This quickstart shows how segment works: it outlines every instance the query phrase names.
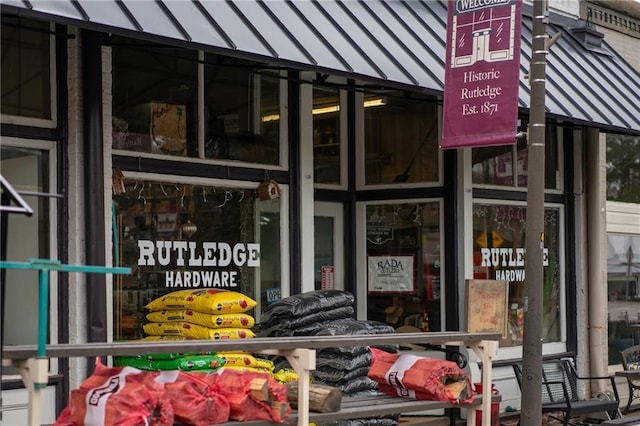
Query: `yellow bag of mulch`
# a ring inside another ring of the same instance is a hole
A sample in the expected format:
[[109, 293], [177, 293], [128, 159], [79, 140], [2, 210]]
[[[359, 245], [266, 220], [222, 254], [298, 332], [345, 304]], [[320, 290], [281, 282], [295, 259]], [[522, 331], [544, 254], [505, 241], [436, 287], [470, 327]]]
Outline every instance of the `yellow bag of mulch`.
[[141, 339], [138, 340], [143, 341], [179, 341], [192, 340], [196, 340], [196, 339], [179, 335], [148, 335]]
[[224, 359], [225, 361], [225, 366], [230, 367], [249, 367], [262, 369], [271, 372], [275, 369], [274, 363], [270, 360], [259, 358], [247, 353], [239, 352], [216, 352], [216, 355]]
[[191, 310], [169, 310], [165, 311], [154, 311], [146, 315], [147, 320], [154, 322], [174, 322], [178, 321], [187, 322], [212, 328], [252, 328], [255, 324], [255, 319], [251, 316], [245, 313], [222, 314], [218, 315], [201, 313]]
[[150, 311], [177, 310], [189, 309], [198, 312], [212, 314], [225, 314], [246, 312], [252, 309], [256, 306], [256, 301], [241, 293], [229, 290], [211, 289], [201, 289], [197, 290], [179, 290], [157, 298], [149, 303], [145, 307]]
[[215, 329], [184, 322], [163, 322], [159, 323], [148, 323], [143, 325], [144, 332], [148, 335], [156, 335], [160, 336], [165, 335], [180, 336], [198, 339], [218, 340], [219, 339], [233, 339], [252, 338], [256, 336], [250, 329], [234, 328], [221, 328]]

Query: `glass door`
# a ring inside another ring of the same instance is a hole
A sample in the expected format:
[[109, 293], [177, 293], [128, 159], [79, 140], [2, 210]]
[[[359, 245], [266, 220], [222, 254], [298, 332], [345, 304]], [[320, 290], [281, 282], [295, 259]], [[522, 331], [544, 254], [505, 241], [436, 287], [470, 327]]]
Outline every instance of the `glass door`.
[[343, 209], [341, 203], [316, 202], [314, 206], [315, 213], [314, 222], [314, 239], [315, 243], [314, 254], [314, 274], [315, 290], [326, 289], [344, 289], [344, 261], [343, 240], [344, 236], [343, 227]]

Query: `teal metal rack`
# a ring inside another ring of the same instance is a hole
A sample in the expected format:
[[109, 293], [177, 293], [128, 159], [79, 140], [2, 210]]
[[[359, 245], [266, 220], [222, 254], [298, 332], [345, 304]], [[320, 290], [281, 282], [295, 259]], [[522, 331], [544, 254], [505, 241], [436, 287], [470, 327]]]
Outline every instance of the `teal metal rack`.
[[48, 323], [49, 275], [51, 271], [109, 274], [131, 274], [131, 268], [125, 267], [111, 267], [63, 264], [59, 261], [44, 259], [28, 259], [27, 262], [0, 261], [0, 269], [37, 270], [39, 275], [38, 306], [38, 337], [36, 357], [20, 361], [14, 364], [20, 371], [24, 383], [29, 393], [29, 425], [39, 425], [40, 407], [40, 390], [46, 388], [48, 380], [48, 366], [46, 354]]

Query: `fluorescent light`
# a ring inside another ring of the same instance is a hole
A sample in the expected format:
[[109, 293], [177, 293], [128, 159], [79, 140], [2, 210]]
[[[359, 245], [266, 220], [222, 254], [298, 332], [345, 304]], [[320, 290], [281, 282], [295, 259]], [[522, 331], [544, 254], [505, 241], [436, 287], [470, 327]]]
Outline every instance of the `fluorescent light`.
[[[340, 111], [340, 105], [332, 105], [329, 106], [317, 108], [312, 109], [312, 115], [318, 115], [336, 112]], [[384, 106], [387, 103], [385, 98], [373, 98], [375, 99], [370, 99], [363, 102], [363, 107], [367, 108], [368, 107]], [[273, 121], [281, 119], [280, 118], [279, 114], [272, 114], [270, 115], [266, 115], [261, 118], [262, 122], [266, 122]]]
[[334, 112], [338, 112], [340, 110], [340, 106], [338, 105], [333, 105], [331, 106], [316, 108], [312, 109], [312, 114], [315, 115], [325, 114]]
[[369, 107], [382, 106], [386, 105], [386, 99], [384, 98], [373, 98], [375, 99], [365, 100], [362, 105], [366, 108]]
[[262, 122], [267, 122], [279, 120], [280, 118], [279, 114], [273, 114], [269, 115], [266, 115], [262, 117]]

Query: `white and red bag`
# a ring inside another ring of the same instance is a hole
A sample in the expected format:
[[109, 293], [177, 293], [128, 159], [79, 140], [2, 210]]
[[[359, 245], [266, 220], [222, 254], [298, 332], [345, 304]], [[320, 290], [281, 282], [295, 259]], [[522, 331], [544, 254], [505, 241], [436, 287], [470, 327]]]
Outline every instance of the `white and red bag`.
[[97, 357], [96, 367], [92, 375], [83, 382], [80, 387], [71, 391], [68, 404], [56, 421], [55, 426], [101, 426], [105, 425], [136, 426], [142, 425], [155, 426], [174, 425], [174, 414], [172, 406], [165, 393], [164, 386], [156, 381], [157, 373], [142, 371], [132, 367], [105, 367]]
[[371, 347], [372, 361], [368, 377], [377, 382], [381, 392], [394, 396], [399, 396], [422, 400], [435, 400], [448, 401], [454, 403], [466, 403], [473, 400], [474, 394], [469, 377], [452, 361], [422, 357], [410, 354], [393, 354]]

